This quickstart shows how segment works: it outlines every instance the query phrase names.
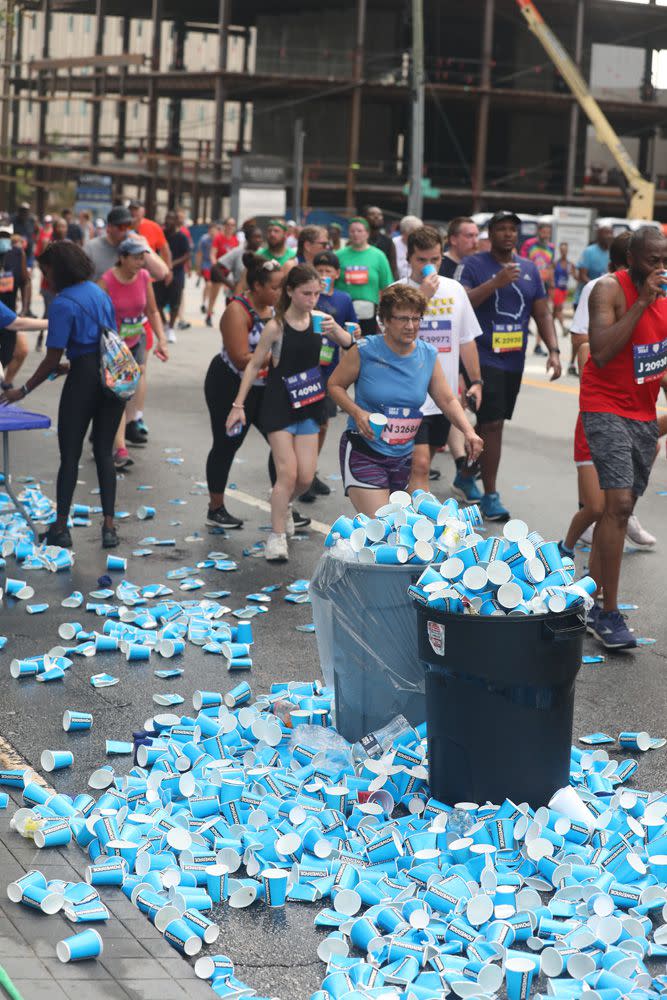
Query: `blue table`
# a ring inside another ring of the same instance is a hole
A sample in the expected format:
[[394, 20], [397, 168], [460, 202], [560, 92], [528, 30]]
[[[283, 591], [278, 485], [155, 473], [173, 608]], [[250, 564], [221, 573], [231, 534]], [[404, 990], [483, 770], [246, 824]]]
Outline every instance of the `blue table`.
[[9, 452], [9, 432], [24, 430], [45, 429], [50, 427], [52, 420], [47, 416], [26, 411], [15, 405], [0, 406], [0, 430], [3, 436], [3, 467], [6, 491], [15, 507], [24, 518], [32, 531], [36, 542], [38, 537], [36, 525], [13, 491], [11, 484], [11, 478]]

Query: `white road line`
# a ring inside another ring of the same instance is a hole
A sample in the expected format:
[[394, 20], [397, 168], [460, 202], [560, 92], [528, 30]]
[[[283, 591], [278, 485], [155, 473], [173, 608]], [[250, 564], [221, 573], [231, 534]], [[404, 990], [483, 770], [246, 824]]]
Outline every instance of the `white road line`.
[[[268, 512], [270, 512], [270, 504], [266, 501], [240, 490], [236, 489], [232, 493], [233, 498], [249, 506]], [[313, 519], [308, 529], [318, 532], [326, 536], [329, 532], [330, 526]]]

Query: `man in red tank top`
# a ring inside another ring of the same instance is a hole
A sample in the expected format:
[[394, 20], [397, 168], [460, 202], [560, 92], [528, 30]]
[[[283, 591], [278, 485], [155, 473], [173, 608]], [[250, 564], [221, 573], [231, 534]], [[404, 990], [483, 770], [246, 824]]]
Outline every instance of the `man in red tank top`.
[[591, 352], [581, 377], [580, 406], [585, 432], [604, 496], [604, 511], [595, 531], [593, 547], [599, 569], [598, 592], [603, 591], [603, 608], [596, 605], [588, 616], [587, 629], [609, 649], [633, 648], [637, 644], [618, 609], [618, 586], [626, 526], [636, 502], [646, 489], [658, 438], [656, 403], [660, 387], [667, 372], [667, 300], [663, 286], [667, 264], [667, 240], [656, 228], [645, 226], [634, 233], [629, 244], [628, 269], [600, 279], [589, 300], [589, 335]]

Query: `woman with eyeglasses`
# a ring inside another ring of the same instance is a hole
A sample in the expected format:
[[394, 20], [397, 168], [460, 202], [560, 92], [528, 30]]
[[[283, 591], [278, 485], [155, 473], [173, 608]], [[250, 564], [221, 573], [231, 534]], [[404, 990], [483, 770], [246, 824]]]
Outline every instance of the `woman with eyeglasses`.
[[226, 426], [227, 416], [239, 413], [231, 407], [237, 397], [242, 376], [254, 354], [266, 323], [272, 318], [280, 293], [282, 273], [280, 263], [264, 259], [251, 252], [243, 254], [243, 263], [247, 273], [248, 291], [230, 299], [221, 319], [222, 349], [211, 362], [205, 380], [205, 397], [209, 412], [214, 442], [208, 456], [206, 470], [209, 495], [208, 525], [237, 529], [243, 527], [243, 521], [226, 510], [225, 492], [232, 463], [252, 424], [264, 435], [259, 416], [266, 383], [268, 353], [264, 350], [250, 385], [245, 403], [245, 421], [229, 433]]
[[260, 418], [263, 431], [268, 436], [277, 476], [271, 495], [271, 514], [272, 530], [265, 543], [265, 558], [269, 561], [286, 561], [288, 557], [287, 534], [291, 501], [311, 484], [316, 469], [320, 423], [326, 391], [320, 365], [322, 335], [344, 347], [350, 343], [350, 335], [329, 316], [317, 315], [319, 333], [315, 329], [312, 313], [316, 306], [321, 292], [321, 282], [317, 271], [309, 265], [297, 264], [284, 277], [275, 317], [265, 327], [256, 350], [249, 360], [227, 421], [228, 434], [248, 425], [250, 416], [247, 406], [253, 384], [268, 351], [271, 357]]
[[[427, 307], [427, 300], [419, 290], [406, 285], [396, 284], [384, 290], [380, 298], [379, 317], [384, 333], [361, 342], [346, 352], [329, 380], [328, 391], [333, 401], [349, 415], [348, 425], [340, 441], [340, 462], [345, 491], [357, 511], [373, 517], [378, 508], [387, 503], [392, 492], [405, 489], [409, 481], [414, 443], [422, 418], [421, 408], [428, 393], [450, 422], [463, 433], [468, 462], [472, 463], [481, 453], [483, 445], [450, 388], [437, 358], [437, 350], [433, 345], [419, 338], [420, 321]], [[355, 385], [355, 400], [351, 399], [346, 390]]]
[[327, 230], [323, 227], [315, 225], [309, 225], [304, 227], [299, 234], [297, 248], [297, 259], [299, 263], [304, 263], [314, 266], [314, 261], [317, 254], [326, 250], [329, 245]]

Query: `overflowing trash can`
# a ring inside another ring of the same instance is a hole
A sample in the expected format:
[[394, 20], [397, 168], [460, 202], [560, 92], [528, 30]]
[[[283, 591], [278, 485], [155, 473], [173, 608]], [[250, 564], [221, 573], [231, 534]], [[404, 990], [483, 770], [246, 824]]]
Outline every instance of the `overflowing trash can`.
[[576, 677], [580, 668], [585, 627], [583, 605], [557, 614], [502, 616], [454, 614], [432, 609], [415, 600], [418, 625], [418, 647], [425, 671], [426, 709], [430, 790], [437, 799], [449, 804], [466, 801], [500, 803], [507, 797], [518, 803], [526, 801], [536, 808], [547, 803], [555, 791], [569, 783], [570, 755]]
[[350, 562], [326, 553], [320, 559], [310, 583], [310, 593], [321, 668], [325, 683], [334, 689], [337, 730], [349, 741], [356, 742], [363, 736], [384, 726], [399, 714], [415, 726], [426, 719], [424, 671], [418, 650], [417, 623], [407, 588], [418, 576], [421, 568], [408, 565], [381, 565]]

